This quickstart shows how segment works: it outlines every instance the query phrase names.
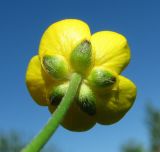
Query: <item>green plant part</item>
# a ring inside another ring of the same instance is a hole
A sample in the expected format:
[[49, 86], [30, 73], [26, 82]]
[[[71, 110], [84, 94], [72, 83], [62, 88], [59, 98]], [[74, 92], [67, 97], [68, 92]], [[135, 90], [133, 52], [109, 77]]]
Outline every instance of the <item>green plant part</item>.
[[94, 95], [92, 91], [88, 86], [83, 83], [82, 85], [81, 83], [81, 85], [78, 98], [77, 102], [81, 109], [81, 110], [85, 112], [89, 115], [95, 115], [96, 113], [96, 100]]
[[[95, 105], [96, 100], [93, 92], [85, 83], [82, 83], [80, 88], [79, 89], [79, 93], [76, 95], [79, 95], [75, 98], [78, 105], [80, 109], [89, 115], [95, 115], [96, 113], [96, 103]], [[50, 104], [55, 106], [59, 105], [59, 104], [66, 93], [68, 88], [68, 83], [64, 83], [66, 84], [59, 85], [53, 88], [53, 89], [50, 94], [51, 94], [50, 97]]]
[[93, 86], [99, 88], [109, 87], [109, 86], [113, 85], [116, 81], [116, 77], [108, 71], [104, 70], [100, 68], [94, 68], [91, 72], [88, 78], [89, 83]]
[[57, 106], [60, 102], [66, 93], [67, 89], [68, 89], [68, 85], [70, 84], [66, 83], [65, 84], [59, 85], [53, 88], [53, 89], [50, 94], [51, 94], [50, 97], [50, 104], [52, 105], [56, 105]]
[[57, 79], [61, 79], [66, 77], [68, 73], [68, 65], [64, 58], [65, 57], [59, 56], [61, 55], [49, 56], [51, 55], [47, 55], [43, 57], [43, 64], [44, 70], [48, 73], [53, 76], [53, 78]]
[[80, 73], [82, 73], [86, 72], [87, 68], [88, 70], [92, 63], [92, 48], [91, 44], [88, 40], [84, 40], [86, 41], [81, 42], [73, 51], [71, 54], [70, 60], [71, 62], [71, 64], [76, 71]]

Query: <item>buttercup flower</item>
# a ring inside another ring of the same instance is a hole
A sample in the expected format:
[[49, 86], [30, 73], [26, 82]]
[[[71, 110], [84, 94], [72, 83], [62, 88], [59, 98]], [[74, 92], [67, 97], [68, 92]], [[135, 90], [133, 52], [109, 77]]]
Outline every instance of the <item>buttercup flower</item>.
[[53, 113], [61, 101], [67, 90], [71, 76], [75, 72], [79, 73], [83, 78], [75, 99], [64, 118], [61, 125], [67, 129], [74, 131], [84, 131], [89, 129], [97, 123], [107, 125], [115, 123], [123, 117], [132, 106], [136, 96], [136, 85], [128, 79], [120, 75], [123, 70], [128, 64], [130, 60], [130, 50], [126, 38], [119, 33], [108, 31], [102, 31], [91, 35], [88, 25], [82, 21], [74, 19], [66, 19], [52, 24], [44, 33], [40, 42], [39, 51], [38, 55], [34, 56], [29, 63], [26, 75], [26, 83], [29, 91], [32, 97], [39, 105], [48, 106], [50, 112]]

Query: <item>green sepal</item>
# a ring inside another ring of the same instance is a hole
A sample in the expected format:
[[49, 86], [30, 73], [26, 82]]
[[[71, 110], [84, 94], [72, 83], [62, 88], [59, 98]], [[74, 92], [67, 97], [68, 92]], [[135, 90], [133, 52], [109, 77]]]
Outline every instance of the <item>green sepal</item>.
[[83, 84], [82, 84], [80, 88], [80, 89], [77, 102], [81, 110], [88, 114], [88, 115], [92, 115], [91, 116], [96, 114], [96, 100], [94, 95], [92, 91], [87, 85]]
[[92, 70], [88, 78], [89, 83], [93, 86], [103, 88], [103, 87], [107, 87], [113, 85], [116, 81], [116, 77], [108, 71], [104, 70], [100, 68], [96, 68]]
[[68, 65], [64, 58], [63, 57], [58, 55], [54, 56], [51, 56], [47, 55], [43, 57], [43, 66], [45, 70], [45, 71], [54, 77], [54, 78], [59, 79], [66, 77], [68, 73]]
[[49, 100], [51, 105], [58, 105], [61, 101], [65, 94], [68, 88], [68, 83], [64, 83], [66, 84], [59, 85], [53, 88], [50, 94], [50, 99]]
[[71, 62], [71, 64], [76, 71], [80, 73], [83, 73], [91, 66], [92, 62], [92, 48], [91, 43], [87, 40], [86, 40], [82, 42], [72, 51], [70, 60]]

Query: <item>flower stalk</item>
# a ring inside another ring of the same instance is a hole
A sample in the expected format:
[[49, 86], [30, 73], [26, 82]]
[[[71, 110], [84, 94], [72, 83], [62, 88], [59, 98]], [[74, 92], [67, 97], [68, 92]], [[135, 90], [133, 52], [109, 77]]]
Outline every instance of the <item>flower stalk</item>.
[[82, 79], [81, 75], [80, 75], [77, 73], [73, 73], [73, 74], [70, 81], [68, 90], [67, 91], [65, 95], [62, 99], [62, 100], [56, 110], [52, 115], [48, 122], [47, 123], [44, 127], [39, 133], [22, 151], [23, 152], [39, 152], [47, 142], [56, 130], [63, 119], [70, 106], [74, 100], [74, 99], [76, 95]]

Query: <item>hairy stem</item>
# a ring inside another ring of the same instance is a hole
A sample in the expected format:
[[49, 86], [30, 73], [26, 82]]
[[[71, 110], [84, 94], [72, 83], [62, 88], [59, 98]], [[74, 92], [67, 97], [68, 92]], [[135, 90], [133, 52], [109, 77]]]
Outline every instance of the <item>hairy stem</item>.
[[80, 84], [82, 79], [80, 75], [76, 73], [74, 73], [70, 81], [69, 87], [66, 93], [61, 102], [54, 113], [53, 113], [51, 117], [46, 124], [43, 129], [39, 132], [37, 136], [35, 136], [31, 142], [21, 151], [23, 152], [39, 152], [47, 142], [56, 130], [61, 122], [66, 113], [74, 99], [74, 97], [75, 97]]

